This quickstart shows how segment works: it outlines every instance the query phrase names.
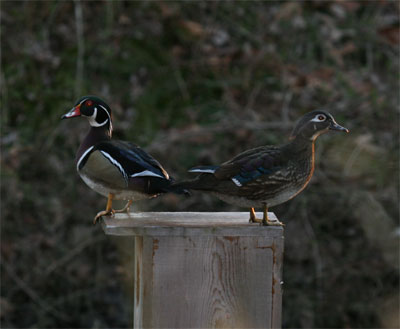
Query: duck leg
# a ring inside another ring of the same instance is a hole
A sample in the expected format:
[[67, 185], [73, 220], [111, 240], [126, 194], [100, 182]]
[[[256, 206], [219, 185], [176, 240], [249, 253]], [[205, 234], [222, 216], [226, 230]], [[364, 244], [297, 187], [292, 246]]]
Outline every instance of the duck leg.
[[133, 202], [132, 200], [129, 200], [125, 206], [124, 208], [118, 210], [114, 210], [115, 213], [121, 213], [125, 212], [129, 213], [129, 211], [130, 207]]
[[264, 203], [263, 210], [263, 214], [262, 225], [265, 226], [284, 226], [284, 224], [278, 220], [270, 220], [268, 217], [268, 208], [266, 203]]
[[256, 218], [256, 216], [254, 208], [250, 208], [250, 217], [249, 222], [252, 223], [260, 223], [263, 221], [260, 219]]
[[100, 212], [95, 216], [94, 220], [94, 224], [96, 224], [97, 221], [101, 216], [112, 215], [116, 212], [112, 209], [112, 201], [114, 197], [114, 194], [110, 193], [109, 192], [107, 203], [106, 210]]

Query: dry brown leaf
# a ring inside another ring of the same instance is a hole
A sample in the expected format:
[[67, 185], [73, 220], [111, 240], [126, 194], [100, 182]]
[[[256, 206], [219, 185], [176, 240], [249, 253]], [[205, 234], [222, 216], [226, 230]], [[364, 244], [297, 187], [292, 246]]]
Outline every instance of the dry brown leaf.
[[172, 55], [177, 58], [181, 57], [184, 53], [185, 55], [185, 50], [182, 46], [178, 45], [174, 45], [171, 50]]
[[301, 4], [297, 2], [287, 2], [281, 6], [276, 16], [277, 21], [278, 20], [291, 18], [292, 16], [301, 12], [302, 8], [301, 9]]
[[121, 14], [118, 20], [119, 24], [124, 25], [130, 25], [132, 22], [131, 18], [127, 15], [123, 14]]
[[391, 26], [389, 27], [385, 27], [378, 30], [378, 34], [382, 37], [384, 41], [393, 45], [397, 45], [400, 44], [400, 27], [398, 26]]
[[0, 318], [3, 319], [10, 313], [13, 312], [15, 308], [12, 303], [11, 303], [6, 299], [1, 297], [0, 300]]
[[356, 45], [352, 42], [350, 41], [345, 44], [340, 48], [334, 48], [330, 50], [330, 53], [331, 55], [338, 65], [343, 66], [344, 64], [343, 56], [344, 58], [344, 56], [354, 52], [358, 50], [357, 49]]
[[206, 31], [201, 24], [194, 21], [188, 20], [182, 20], [181, 23], [182, 26], [189, 32], [194, 36], [201, 37], [205, 36], [207, 34]]
[[313, 71], [309, 74], [306, 77], [307, 86], [308, 85], [314, 87], [326, 87], [324, 88], [331, 86], [332, 82], [332, 79], [334, 75], [334, 70], [331, 68], [327, 67], [323, 67]]
[[223, 66], [225, 67], [230, 65], [232, 59], [231, 56], [212, 56], [208, 58], [208, 64], [214, 67], [218, 67]]
[[345, 9], [348, 12], [353, 12], [359, 9], [360, 7], [360, 3], [356, 1], [340, 0], [335, 0], [335, 2]]
[[168, 4], [164, 2], [159, 2], [158, 5], [160, 9], [162, 17], [167, 18], [175, 15], [177, 11], [176, 7], [171, 6], [171, 5], [169, 2]]

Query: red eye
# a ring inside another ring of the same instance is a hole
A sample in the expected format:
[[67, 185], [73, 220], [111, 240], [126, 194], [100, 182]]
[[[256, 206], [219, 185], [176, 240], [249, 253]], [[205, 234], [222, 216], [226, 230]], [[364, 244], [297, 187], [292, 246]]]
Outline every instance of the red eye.
[[318, 118], [318, 120], [323, 121], [325, 120], [325, 116], [321, 115], [319, 115]]
[[93, 105], [93, 102], [91, 100], [87, 100], [85, 103], [86, 107], [87, 105], [88, 107]]

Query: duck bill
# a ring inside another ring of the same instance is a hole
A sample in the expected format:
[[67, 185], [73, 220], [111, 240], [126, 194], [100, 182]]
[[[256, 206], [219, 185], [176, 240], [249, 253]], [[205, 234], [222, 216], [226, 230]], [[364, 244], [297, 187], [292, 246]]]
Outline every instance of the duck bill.
[[343, 131], [347, 133], [349, 133], [349, 130], [346, 128], [341, 126], [335, 122], [332, 122], [330, 126], [329, 127], [330, 130]]
[[61, 119], [66, 119], [74, 117], [81, 116], [80, 107], [80, 105], [77, 106], [73, 108], [67, 113], [62, 116]]

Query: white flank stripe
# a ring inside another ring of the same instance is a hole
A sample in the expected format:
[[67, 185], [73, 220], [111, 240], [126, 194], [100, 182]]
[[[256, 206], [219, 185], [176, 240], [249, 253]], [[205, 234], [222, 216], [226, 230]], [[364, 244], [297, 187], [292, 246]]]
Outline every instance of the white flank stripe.
[[130, 177], [147, 176], [151, 176], [163, 178], [166, 178], [153, 172], [148, 170], [146, 170], [135, 174], [130, 175]]
[[235, 184], [236, 185], [240, 187], [241, 186], [243, 185], [235, 178], [232, 178], [232, 180]]
[[188, 172], [192, 172], [193, 173], [197, 172], [204, 173], [215, 173], [215, 169], [190, 169], [192, 170], [188, 170]]
[[92, 146], [88, 148], [79, 159], [77, 163], [77, 170], [79, 170], [79, 167], [81, 162], [85, 157], [93, 148], [95, 146]]
[[126, 182], [127, 184], [128, 182], [128, 177], [125, 171], [119, 162], [115, 160], [115, 159], [111, 157], [111, 155], [104, 151], [100, 151], [110, 162], [118, 168], [123, 175]]

